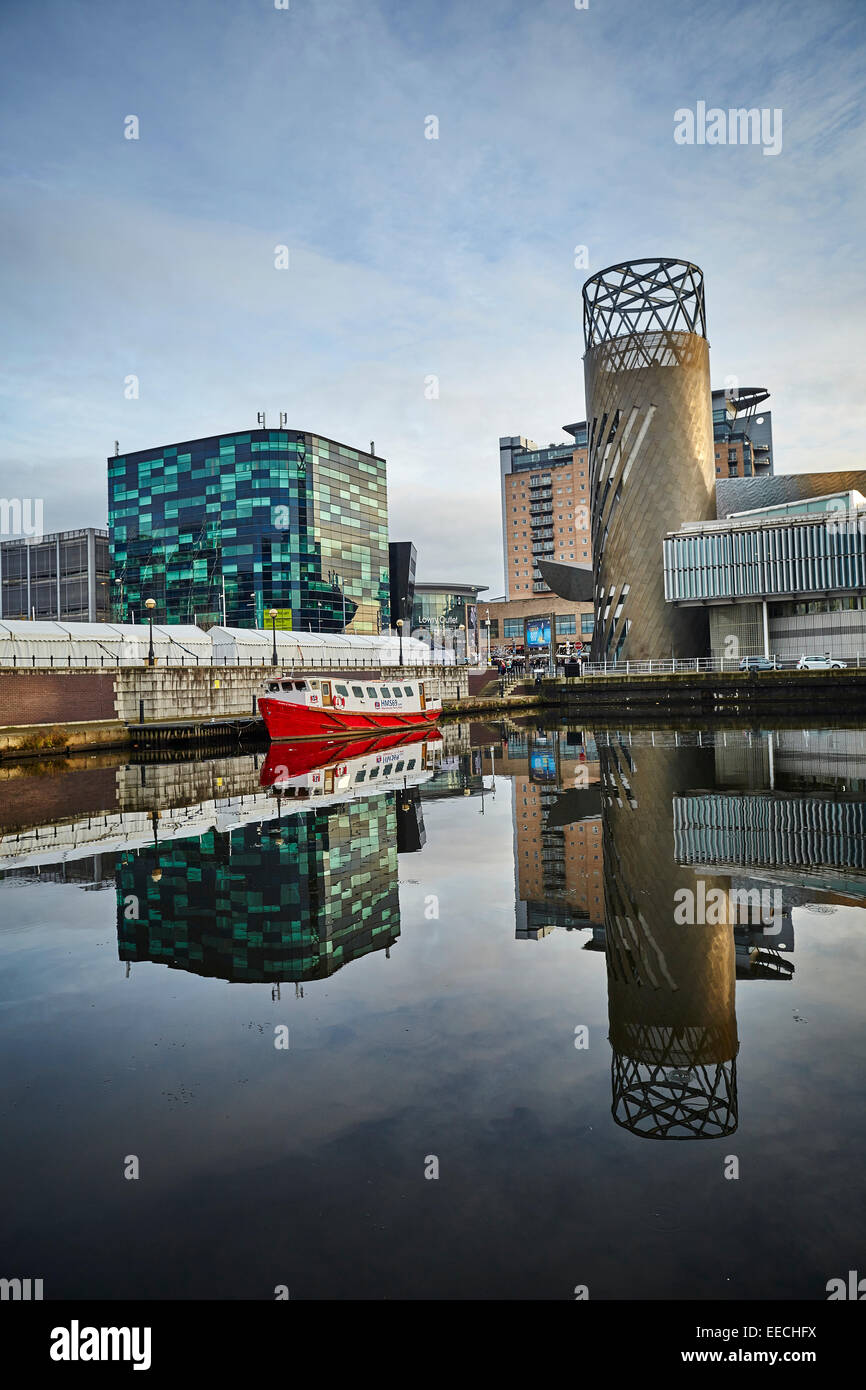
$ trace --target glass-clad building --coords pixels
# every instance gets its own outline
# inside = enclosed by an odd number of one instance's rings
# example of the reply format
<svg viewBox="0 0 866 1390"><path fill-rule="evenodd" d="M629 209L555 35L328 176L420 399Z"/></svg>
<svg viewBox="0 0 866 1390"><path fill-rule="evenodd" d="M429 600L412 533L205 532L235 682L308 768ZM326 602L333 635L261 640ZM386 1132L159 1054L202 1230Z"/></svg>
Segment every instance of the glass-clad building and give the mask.
<svg viewBox="0 0 866 1390"><path fill-rule="evenodd" d="M486 585L415 583L412 611L412 629L428 630L440 635L457 630L462 626L467 632L477 627L477 611L476 606L479 593L486 592Z"/></svg>
<svg viewBox="0 0 866 1390"><path fill-rule="evenodd" d="M77 621L102 622L110 619L108 534L96 527L75 530L48 534L32 539L15 539L0 543L0 619L72 620Z"/></svg>
<svg viewBox="0 0 866 1390"><path fill-rule="evenodd" d="M863 494L854 488L807 498L795 495L780 503L713 521L684 525L663 541L664 593L669 604L704 607L708 610L710 649L713 656L735 659L757 654L787 662L808 654L829 655L840 660L859 659L866 646L866 510Z"/></svg>
<svg viewBox="0 0 866 1390"><path fill-rule="evenodd" d="M268 609L278 609L277 627L317 631L376 632L387 626L389 595L386 460L306 432L260 428L143 450L108 459L110 552L114 618L141 621L145 599L154 598L159 622L269 626Z"/></svg>
<svg viewBox="0 0 866 1390"><path fill-rule="evenodd" d="M791 502L721 520L686 525L663 539L665 595L668 602L686 604L787 595L809 595L860 590L866 585L866 511L861 494L850 492Z"/></svg>
<svg viewBox="0 0 866 1390"><path fill-rule="evenodd" d="M389 542L390 602L390 622L393 629L399 621L410 626L414 601L417 554L416 548L412 542Z"/></svg>

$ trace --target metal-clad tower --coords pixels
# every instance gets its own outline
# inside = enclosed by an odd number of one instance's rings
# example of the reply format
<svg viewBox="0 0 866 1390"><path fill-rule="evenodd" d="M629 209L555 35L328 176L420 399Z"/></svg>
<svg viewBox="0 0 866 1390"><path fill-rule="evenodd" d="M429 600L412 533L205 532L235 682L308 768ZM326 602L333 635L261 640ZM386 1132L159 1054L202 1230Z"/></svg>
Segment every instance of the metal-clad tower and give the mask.
<svg viewBox="0 0 866 1390"><path fill-rule="evenodd" d="M588 420L594 599L596 615L592 660L622 660L704 655L708 649L706 614L677 608L664 602L662 536L680 524L714 518L715 469L709 364L702 272L693 264L665 257L616 264L588 279L583 288L586 396Z"/></svg>

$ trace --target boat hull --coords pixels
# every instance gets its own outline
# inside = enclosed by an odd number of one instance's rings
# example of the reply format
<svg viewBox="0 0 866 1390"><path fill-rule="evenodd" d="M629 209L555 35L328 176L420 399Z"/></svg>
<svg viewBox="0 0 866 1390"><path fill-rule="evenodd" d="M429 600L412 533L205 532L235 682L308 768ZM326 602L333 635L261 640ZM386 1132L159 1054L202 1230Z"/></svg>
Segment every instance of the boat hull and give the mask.
<svg viewBox="0 0 866 1390"><path fill-rule="evenodd" d="M441 713L441 708L405 713L389 710L376 715L331 708L314 708L264 696L258 699L258 706L271 739L275 741L332 738L350 738L365 734L397 733L415 729L432 727Z"/></svg>

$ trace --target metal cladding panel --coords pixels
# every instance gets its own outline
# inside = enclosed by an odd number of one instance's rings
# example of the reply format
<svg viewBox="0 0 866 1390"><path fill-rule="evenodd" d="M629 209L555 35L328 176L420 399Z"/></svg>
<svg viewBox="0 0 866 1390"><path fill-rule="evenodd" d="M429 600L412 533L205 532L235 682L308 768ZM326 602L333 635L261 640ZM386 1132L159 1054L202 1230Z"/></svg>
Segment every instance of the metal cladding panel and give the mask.
<svg viewBox="0 0 866 1390"><path fill-rule="evenodd" d="M558 596L573 602L591 602L594 595L594 581L592 567L575 562L539 558L537 562L540 573L552 592Z"/></svg>
<svg viewBox="0 0 866 1390"><path fill-rule="evenodd" d="M860 470L831 471L729 479L719 478L716 483L716 514L720 520L733 514L816 497L829 496L838 492L854 490L866 495L866 471Z"/></svg>
<svg viewBox="0 0 866 1390"><path fill-rule="evenodd" d="M715 469L708 344L704 337L689 331L642 332L600 342L588 350L585 357L586 396L591 429L590 460L592 535L596 593L596 625L592 648L592 660L618 660L704 655L708 646L707 619L701 609L677 609L665 601L662 543L666 534L684 523L715 519Z"/></svg>
<svg viewBox="0 0 866 1390"><path fill-rule="evenodd" d="M738 1043L735 1004L735 947L732 926L700 910L711 892L727 893L728 880L673 860L674 807L691 786L706 786L714 776L713 750L633 746L627 732L597 732L602 809L606 953L614 1119L638 1136L661 1140L702 1139L733 1132L737 1128L736 1061ZM690 897L694 912L691 922L675 915L678 905Z"/></svg>

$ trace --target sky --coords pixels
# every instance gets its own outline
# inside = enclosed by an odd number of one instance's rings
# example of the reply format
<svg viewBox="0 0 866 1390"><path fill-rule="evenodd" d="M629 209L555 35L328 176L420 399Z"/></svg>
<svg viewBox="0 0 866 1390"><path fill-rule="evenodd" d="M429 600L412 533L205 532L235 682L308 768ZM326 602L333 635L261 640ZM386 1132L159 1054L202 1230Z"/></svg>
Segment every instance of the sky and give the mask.
<svg viewBox="0 0 866 1390"><path fill-rule="evenodd" d="M416 542L419 579L476 583L503 592L498 440L504 434L561 442L563 424L584 418L581 286L588 275L621 260L672 254L704 269L713 386L730 377L771 390L776 472L862 467L866 423L862 363L864 176L866 154L861 94L866 17L863 0L743 0L722 6L703 0L544 0L289 0L285 10L270 0L150 0L142 6L101 0L1 0L0 33L3 54L0 289L5 342L0 371L0 497L44 498L44 530L106 524L108 454L255 427L257 413L364 449L372 442L388 462L390 537ZM677 144L674 112L706 106L782 109L782 151L766 156L759 145ZM288 247L288 269L275 266L277 246ZM135 115L139 139L124 138Z"/></svg>

